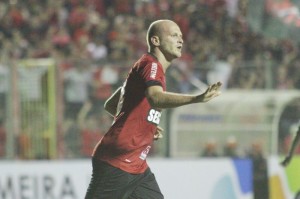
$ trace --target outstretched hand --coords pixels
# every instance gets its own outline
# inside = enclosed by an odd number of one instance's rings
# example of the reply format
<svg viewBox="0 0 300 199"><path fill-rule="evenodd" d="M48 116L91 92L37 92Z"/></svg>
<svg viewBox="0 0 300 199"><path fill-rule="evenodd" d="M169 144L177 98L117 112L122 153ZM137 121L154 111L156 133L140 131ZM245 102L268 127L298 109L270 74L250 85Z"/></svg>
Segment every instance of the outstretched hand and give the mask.
<svg viewBox="0 0 300 199"><path fill-rule="evenodd" d="M205 102L209 101L214 98L220 95L221 93L220 88L222 85L222 83L220 82L216 82L218 83L213 84L208 87L204 93L199 96L199 102Z"/></svg>

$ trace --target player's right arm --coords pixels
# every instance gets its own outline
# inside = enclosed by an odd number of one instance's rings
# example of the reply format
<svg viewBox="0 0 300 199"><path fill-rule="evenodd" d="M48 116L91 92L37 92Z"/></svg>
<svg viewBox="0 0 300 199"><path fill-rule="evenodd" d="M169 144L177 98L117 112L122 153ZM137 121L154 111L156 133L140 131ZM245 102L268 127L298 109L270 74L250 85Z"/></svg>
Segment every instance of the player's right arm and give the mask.
<svg viewBox="0 0 300 199"><path fill-rule="evenodd" d="M197 95L191 95L175 93L164 91L163 90L161 86L151 86L147 88L146 93L147 98L150 104L153 108L158 108L162 109L167 108L173 108L189 104L195 103L206 102L220 95L220 88L222 84L221 82L216 82L218 83L213 84L208 87L204 93Z"/></svg>
<svg viewBox="0 0 300 199"><path fill-rule="evenodd" d="M290 149L287 155L283 161L280 163L284 166L287 166L290 162L292 158L297 145L298 145L298 144L300 140L300 126L299 126L296 136L293 141Z"/></svg>

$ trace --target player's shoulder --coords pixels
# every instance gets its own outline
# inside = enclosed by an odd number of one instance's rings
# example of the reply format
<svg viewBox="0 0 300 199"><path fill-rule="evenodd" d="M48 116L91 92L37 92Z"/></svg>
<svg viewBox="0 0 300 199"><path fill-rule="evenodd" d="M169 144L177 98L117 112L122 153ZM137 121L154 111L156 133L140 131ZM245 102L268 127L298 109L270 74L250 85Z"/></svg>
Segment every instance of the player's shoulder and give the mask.
<svg viewBox="0 0 300 199"><path fill-rule="evenodd" d="M142 55L140 59L137 61L136 65L140 66L138 67L143 67L143 66L145 67L150 65L150 66L154 64L156 65L160 65L160 64L156 58L157 57L155 57L149 53L145 53L147 54Z"/></svg>
<svg viewBox="0 0 300 199"><path fill-rule="evenodd" d="M147 60L154 62L158 62L157 58L153 55L149 53L145 53L147 54L144 54L144 58Z"/></svg>

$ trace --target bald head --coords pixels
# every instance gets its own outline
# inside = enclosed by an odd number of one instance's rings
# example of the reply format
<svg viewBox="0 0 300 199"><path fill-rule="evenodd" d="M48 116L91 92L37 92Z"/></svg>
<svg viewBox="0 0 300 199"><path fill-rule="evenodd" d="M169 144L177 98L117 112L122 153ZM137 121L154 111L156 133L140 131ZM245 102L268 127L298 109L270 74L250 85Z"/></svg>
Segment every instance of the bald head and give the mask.
<svg viewBox="0 0 300 199"><path fill-rule="evenodd" d="M152 37L155 36L161 37L163 32L171 25L177 25L174 21L168 20L157 20L150 24L150 25L147 32L147 42L149 49L153 47L151 40Z"/></svg>

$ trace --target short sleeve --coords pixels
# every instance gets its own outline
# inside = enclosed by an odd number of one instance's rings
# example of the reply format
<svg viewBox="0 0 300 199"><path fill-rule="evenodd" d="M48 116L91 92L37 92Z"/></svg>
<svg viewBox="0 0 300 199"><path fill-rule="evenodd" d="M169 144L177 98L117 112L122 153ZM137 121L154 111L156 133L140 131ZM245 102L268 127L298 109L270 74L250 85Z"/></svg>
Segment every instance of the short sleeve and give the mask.
<svg viewBox="0 0 300 199"><path fill-rule="evenodd" d="M157 85L162 86L164 89L165 87L165 82L164 80L165 76L163 72L162 68L160 64L156 62L149 62L141 71L141 75L143 79L147 86L147 87Z"/></svg>

